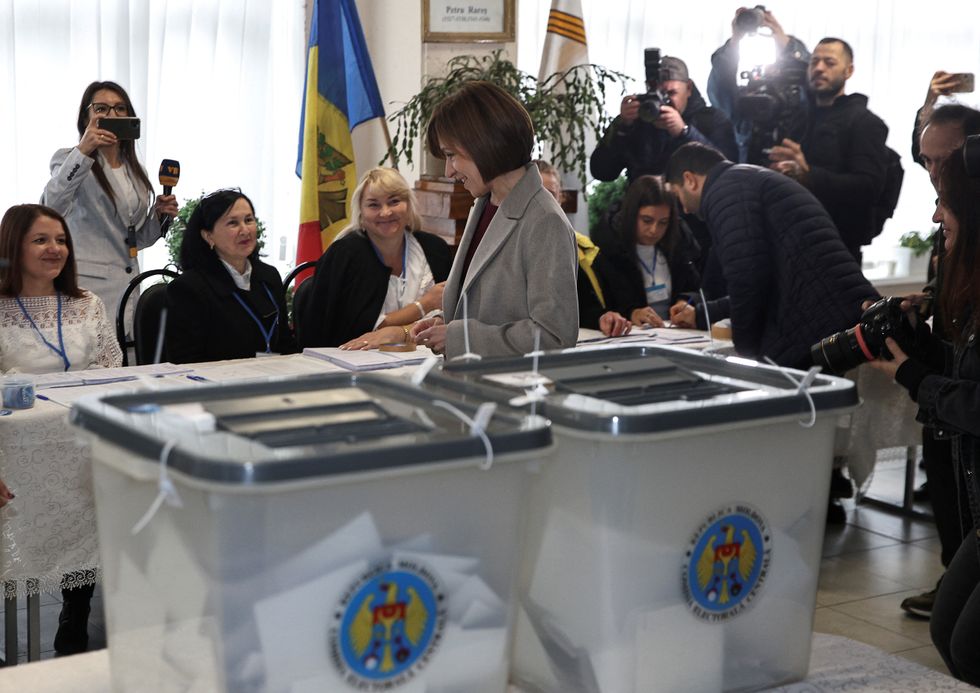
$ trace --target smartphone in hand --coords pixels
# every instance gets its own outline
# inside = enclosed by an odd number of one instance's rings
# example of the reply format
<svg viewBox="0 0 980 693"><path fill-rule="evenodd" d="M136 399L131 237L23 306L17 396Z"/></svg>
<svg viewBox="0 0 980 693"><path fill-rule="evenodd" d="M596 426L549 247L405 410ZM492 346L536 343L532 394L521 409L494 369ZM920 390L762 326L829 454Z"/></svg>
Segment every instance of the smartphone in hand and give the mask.
<svg viewBox="0 0 980 693"><path fill-rule="evenodd" d="M100 118L97 125L100 128L113 133L119 140L135 140L140 138L140 119L136 117L123 117L119 118Z"/></svg>
<svg viewBox="0 0 980 693"><path fill-rule="evenodd" d="M974 73L954 73L952 77L956 78L956 86L949 90L952 93L970 93L974 91L975 87L975 78Z"/></svg>

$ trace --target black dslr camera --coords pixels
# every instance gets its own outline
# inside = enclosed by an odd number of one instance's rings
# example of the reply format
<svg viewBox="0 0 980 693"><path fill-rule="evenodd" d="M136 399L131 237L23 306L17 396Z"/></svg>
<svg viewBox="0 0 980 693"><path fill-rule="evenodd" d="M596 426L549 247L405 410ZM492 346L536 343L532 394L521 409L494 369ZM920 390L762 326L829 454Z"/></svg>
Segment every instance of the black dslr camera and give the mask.
<svg viewBox="0 0 980 693"><path fill-rule="evenodd" d="M815 364L821 366L825 372L841 374L863 363L882 357L889 360L893 358L885 345L885 337L892 337L906 353L912 352L915 342L915 330L901 306L903 297L886 297L872 304L862 315L858 324L854 327L827 337L811 347L811 355Z"/></svg>
<svg viewBox="0 0 980 693"><path fill-rule="evenodd" d="M645 52L645 75L648 92L636 96L639 103L639 119L651 124L657 121L661 115L661 106L671 105L670 99L666 92L660 88L660 84L667 80L662 79L663 73L660 50L659 48L647 48Z"/></svg>
<svg viewBox="0 0 980 693"><path fill-rule="evenodd" d="M736 27L745 33L752 33L757 32L762 25L766 9L763 5L757 5L753 8L744 10L737 15L735 19Z"/></svg>

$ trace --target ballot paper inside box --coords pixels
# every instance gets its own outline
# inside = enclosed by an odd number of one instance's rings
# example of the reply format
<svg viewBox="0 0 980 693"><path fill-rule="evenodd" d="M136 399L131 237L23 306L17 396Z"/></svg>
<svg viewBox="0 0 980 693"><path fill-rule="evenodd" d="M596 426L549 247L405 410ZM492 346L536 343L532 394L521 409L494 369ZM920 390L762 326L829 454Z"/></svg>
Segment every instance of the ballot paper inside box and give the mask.
<svg viewBox="0 0 980 693"><path fill-rule="evenodd" d="M526 419L495 414L482 430L486 440L419 390L388 379L345 375L283 382L136 395L81 402L75 423L93 434L94 479L104 575L111 670L116 690L335 691L502 691L506 686L516 608L516 578L525 519L527 482L541 457L551 453L550 430ZM459 411L472 417L474 410L460 403ZM292 416L275 414L285 406Z"/></svg>
<svg viewBox="0 0 980 693"><path fill-rule="evenodd" d="M806 374L735 359L724 359L674 348L648 346L445 364L427 377L426 388L460 392L476 399L493 398L539 412L551 420L556 443L555 455L532 480L511 680L526 690L568 693L641 693L755 690L798 679L806 674L837 415L858 404L853 382L817 375L801 393L798 384ZM543 393L526 387L544 381Z"/></svg>

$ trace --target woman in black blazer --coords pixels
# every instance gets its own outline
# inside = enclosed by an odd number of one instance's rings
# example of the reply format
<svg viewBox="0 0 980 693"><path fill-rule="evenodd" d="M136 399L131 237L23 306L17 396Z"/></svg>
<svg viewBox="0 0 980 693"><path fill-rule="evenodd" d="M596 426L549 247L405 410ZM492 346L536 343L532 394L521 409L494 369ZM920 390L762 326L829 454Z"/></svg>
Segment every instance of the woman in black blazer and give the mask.
<svg viewBox="0 0 980 693"><path fill-rule="evenodd" d="M408 342L410 327L417 321L442 307L443 285L448 275L452 260L449 246L439 237L419 230L421 223L414 194L401 174L394 169L379 167L366 172L352 195L350 223L329 246L317 263L311 295L298 322L297 337L302 347L340 347L346 349L373 349L385 344Z"/></svg>
<svg viewBox="0 0 980 693"><path fill-rule="evenodd" d="M258 260L257 225L252 202L237 189L220 190L203 197L188 221L180 249L180 262L183 273L167 287L167 318L166 341L167 359L175 363L185 363L254 357L258 354L291 353L296 352L296 345L288 325L284 291L278 270Z"/></svg>
<svg viewBox="0 0 980 693"><path fill-rule="evenodd" d="M607 307L629 318L634 325L662 326L672 304L686 294L697 293L701 284L701 277L696 267L700 249L693 235L681 218L676 201L659 176L639 176L629 187L621 203L612 206L592 239L602 250L610 269L606 274L608 285Z"/></svg>

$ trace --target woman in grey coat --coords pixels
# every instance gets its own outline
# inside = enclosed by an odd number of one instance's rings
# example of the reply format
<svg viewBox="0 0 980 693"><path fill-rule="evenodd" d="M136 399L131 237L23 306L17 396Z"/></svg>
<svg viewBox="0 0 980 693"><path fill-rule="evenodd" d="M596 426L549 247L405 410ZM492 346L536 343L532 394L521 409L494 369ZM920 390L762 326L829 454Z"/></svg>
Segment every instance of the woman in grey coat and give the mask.
<svg viewBox="0 0 980 693"><path fill-rule="evenodd" d="M444 317L419 320L411 332L418 342L452 358L468 351L483 356L525 354L535 349L535 332L540 331L540 349L553 349L574 346L578 335L577 254L574 233L556 200L544 189L537 167L530 163L534 134L530 118L519 102L493 83L476 81L468 83L437 105L427 130L427 147L434 156L445 159L445 175L459 180L476 200L463 234L443 294Z"/></svg>
<svg viewBox="0 0 980 693"><path fill-rule="evenodd" d="M51 177L44 189L41 201L64 216L73 233L79 282L103 301L109 320L115 321L122 295L131 279L140 273L135 251L152 245L161 235L161 219L165 216L175 216L178 208L174 195L156 196L146 172L137 159L134 139L119 139L112 131L99 127L101 119L132 117L136 115L131 101L125 90L113 81L92 82L83 94L79 108L77 124L80 140L76 146L55 151L50 163ZM130 312L136 301L130 301Z"/></svg>

